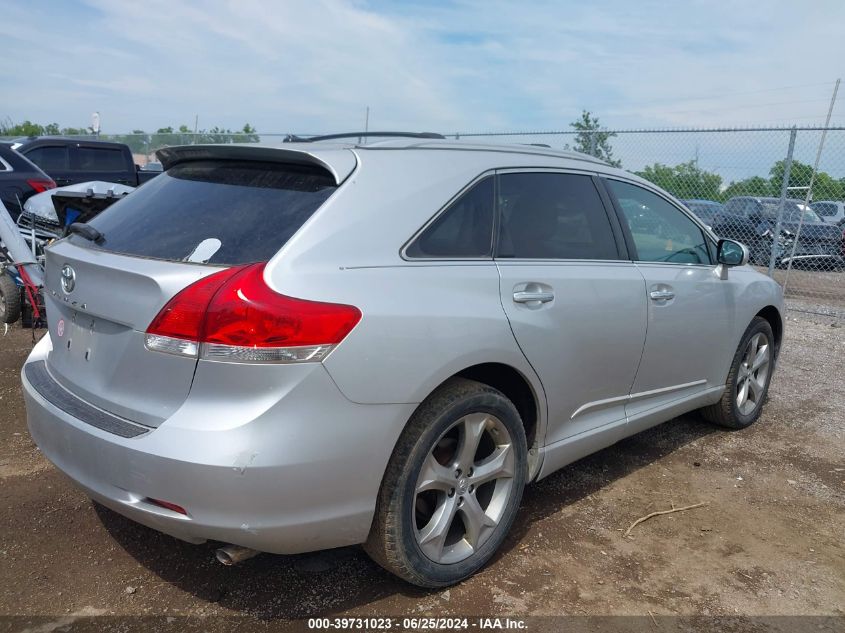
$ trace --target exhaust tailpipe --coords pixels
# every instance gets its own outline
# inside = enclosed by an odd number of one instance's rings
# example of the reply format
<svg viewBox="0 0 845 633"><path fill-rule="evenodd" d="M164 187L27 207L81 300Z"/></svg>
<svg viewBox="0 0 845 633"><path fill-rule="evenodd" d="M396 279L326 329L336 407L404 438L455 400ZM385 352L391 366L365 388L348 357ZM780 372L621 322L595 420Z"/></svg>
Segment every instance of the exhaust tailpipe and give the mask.
<svg viewBox="0 0 845 633"><path fill-rule="evenodd" d="M215 556L218 561L224 565L229 566L235 565L243 561L253 557L261 553L260 551L245 547L230 544L220 548L215 551Z"/></svg>

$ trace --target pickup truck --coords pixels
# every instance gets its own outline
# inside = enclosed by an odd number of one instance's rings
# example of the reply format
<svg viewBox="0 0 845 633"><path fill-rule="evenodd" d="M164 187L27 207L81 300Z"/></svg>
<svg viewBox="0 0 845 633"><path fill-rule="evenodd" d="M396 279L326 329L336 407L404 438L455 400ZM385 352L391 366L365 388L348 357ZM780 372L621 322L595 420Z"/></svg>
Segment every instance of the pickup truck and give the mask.
<svg viewBox="0 0 845 633"><path fill-rule="evenodd" d="M159 174L160 170L147 170L135 164L130 148L126 144L94 140L84 140L56 137L36 137L26 139L14 145L16 150L43 170L59 187L90 181L104 181L137 187Z"/></svg>

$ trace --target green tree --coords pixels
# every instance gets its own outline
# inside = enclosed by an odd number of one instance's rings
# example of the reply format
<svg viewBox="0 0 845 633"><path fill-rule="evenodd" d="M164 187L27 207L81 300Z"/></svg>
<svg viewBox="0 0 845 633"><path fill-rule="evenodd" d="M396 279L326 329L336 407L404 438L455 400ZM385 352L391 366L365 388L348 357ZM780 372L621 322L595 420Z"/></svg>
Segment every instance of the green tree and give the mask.
<svg viewBox="0 0 845 633"><path fill-rule="evenodd" d="M739 196L766 196L777 195L772 190L770 181L760 176L754 176L743 180L732 182L722 193L721 200L726 200L732 197ZM776 189L779 193L780 188Z"/></svg>
<svg viewBox="0 0 845 633"><path fill-rule="evenodd" d="M657 163L647 167L636 174L666 190L679 198L701 198L716 200L720 198L720 191L722 184L722 177L715 173L705 171L698 166L694 160L673 167Z"/></svg>
<svg viewBox="0 0 845 633"><path fill-rule="evenodd" d="M817 172L813 183L812 200L842 199L845 195L845 188L843 188L843 181L835 179L825 172ZM811 165L793 160L790 172L788 197L803 199L806 195L806 188L810 185L813 169ZM775 163L770 170L770 182L772 191L778 196L781 189L786 162L782 160Z"/></svg>
<svg viewBox="0 0 845 633"><path fill-rule="evenodd" d="M621 167L621 161L613 158L613 151L609 141L613 137L618 136L614 133L602 129L598 117L593 117L589 111L583 110L580 119L570 123L570 127L574 128L577 132L574 139L573 150L592 155L603 160L616 167Z"/></svg>
<svg viewBox="0 0 845 633"><path fill-rule="evenodd" d="M27 120L21 123L16 124L7 119L5 122L0 122L0 136L22 137L43 136L56 136L60 135L69 136L88 136L92 134L91 128L78 128L70 127L60 128L57 123L50 123L46 125L37 124Z"/></svg>
<svg viewBox="0 0 845 633"><path fill-rule="evenodd" d="M46 127L26 120L21 123L14 124L10 118L0 123L0 135L5 136L19 137L40 136L45 134ZM58 129L58 125L54 123L47 126L51 129Z"/></svg>

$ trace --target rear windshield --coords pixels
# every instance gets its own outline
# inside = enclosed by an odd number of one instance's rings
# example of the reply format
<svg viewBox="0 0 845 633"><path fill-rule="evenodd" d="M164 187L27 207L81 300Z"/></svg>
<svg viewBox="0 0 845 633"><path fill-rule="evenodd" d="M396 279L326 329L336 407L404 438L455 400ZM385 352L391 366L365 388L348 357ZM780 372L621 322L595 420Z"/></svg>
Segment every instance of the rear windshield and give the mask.
<svg viewBox="0 0 845 633"><path fill-rule="evenodd" d="M286 164L244 161L217 161L195 161L177 165L144 185L104 211L88 223L103 234L104 238L96 247L117 253L168 260L230 265L269 260L337 188L331 175L321 168ZM83 239L74 235L73 241Z"/></svg>

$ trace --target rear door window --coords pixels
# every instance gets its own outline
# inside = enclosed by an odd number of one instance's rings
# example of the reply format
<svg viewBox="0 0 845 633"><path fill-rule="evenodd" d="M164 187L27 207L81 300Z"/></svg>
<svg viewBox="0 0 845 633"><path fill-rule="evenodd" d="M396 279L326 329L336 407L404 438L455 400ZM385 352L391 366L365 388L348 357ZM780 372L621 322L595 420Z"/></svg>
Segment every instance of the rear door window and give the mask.
<svg viewBox="0 0 845 633"><path fill-rule="evenodd" d="M405 254L412 258L475 258L491 256L494 212L494 194L493 177L491 176L477 183L462 195L442 213L407 247Z"/></svg>
<svg viewBox="0 0 845 633"><path fill-rule="evenodd" d="M555 173L508 173L500 176L499 187L500 227L496 258L565 259L612 260L620 258L607 213L591 177L587 175Z"/></svg>
<svg viewBox="0 0 845 633"><path fill-rule="evenodd" d="M174 166L107 209L89 223L105 236L98 246L75 235L71 239L85 245L123 254L175 261L196 261L214 264L234 265L268 260L286 243L337 188L331 173L316 167L262 162L214 160L190 162Z"/></svg>
<svg viewBox="0 0 845 633"><path fill-rule="evenodd" d="M70 166L68 147L64 146L42 146L31 149L25 152L25 156L43 170L48 173L54 171L68 170Z"/></svg>
<svg viewBox="0 0 845 633"><path fill-rule="evenodd" d="M121 172L127 171L128 167L124 154L120 149L99 147L89 147L81 146L76 149L76 160L73 168L77 171Z"/></svg>

